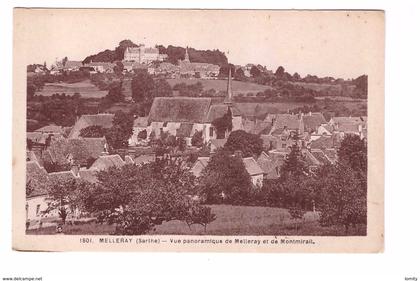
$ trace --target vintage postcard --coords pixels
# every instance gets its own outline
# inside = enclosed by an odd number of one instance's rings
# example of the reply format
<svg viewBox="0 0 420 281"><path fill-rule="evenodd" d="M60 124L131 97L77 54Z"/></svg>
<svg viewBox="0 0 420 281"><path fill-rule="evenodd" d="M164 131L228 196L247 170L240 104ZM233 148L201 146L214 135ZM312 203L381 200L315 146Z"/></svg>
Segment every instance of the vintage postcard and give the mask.
<svg viewBox="0 0 420 281"><path fill-rule="evenodd" d="M204 251L231 252L383 252L384 234L383 200L384 188L384 11L256 10L97 9L67 9L15 8L14 15L13 248L24 251Z"/></svg>

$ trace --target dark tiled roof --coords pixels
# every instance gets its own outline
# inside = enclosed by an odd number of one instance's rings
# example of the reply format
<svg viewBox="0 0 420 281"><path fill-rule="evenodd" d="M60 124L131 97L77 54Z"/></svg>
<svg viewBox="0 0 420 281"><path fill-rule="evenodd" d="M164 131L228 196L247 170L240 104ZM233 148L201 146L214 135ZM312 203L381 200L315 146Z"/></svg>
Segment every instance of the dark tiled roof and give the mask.
<svg viewBox="0 0 420 281"><path fill-rule="evenodd" d="M176 134L177 137L191 137L192 133L193 125L192 123L181 123L180 127L177 129Z"/></svg>
<svg viewBox="0 0 420 281"><path fill-rule="evenodd" d="M207 117L207 121L210 122L214 121L216 119L221 117L228 112L228 106L225 104L212 104L209 109ZM232 116L240 116L241 114L240 112L234 104L231 108Z"/></svg>
<svg viewBox="0 0 420 281"><path fill-rule="evenodd" d="M150 162L154 162L156 159L156 158L155 154L149 154L145 155L141 155L137 157L134 159L134 163L138 165L145 164Z"/></svg>
<svg viewBox="0 0 420 281"><path fill-rule="evenodd" d="M322 113L311 113L311 115L306 115L302 117L304 126L304 130L307 132L311 132L317 130L317 129L321 124L325 124L327 122L326 121Z"/></svg>
<svg viewBox="0 0 420 281"><path fill-rule="evenodd" d="M158 97L154 99L149 115L149 122L177 122L198 123L202 123L206 122L207 118L207 113L209 109L211 102L211 98L203 98L181 97Z"/></svg>
<svg viewBox="0 0 420 281"><path fill-rule="evenodd" d="M80 177L81 179L91 183L96 183L98 181L96 175L97 171L91 170L81 169L79 172Z"/></svg>
<svg viewBox="0 0 420 281"><path fill-rule="evenodd" d="M126 164L118 154L115 155L107 155L101 156L91 165L90 170L105 170L111 167L121 167Z"/></svg>
<svg viewBox="0 0 420 281"><path fill-rule="evenodd" d="M87 160L90 158L98 158L104 151L104 147L106 143L105 138L89 138L67 139L63 138L52 142L47 151L51 156L51 160L58 163L63 164L68 162L69 155L71 155L76 163L83 165L85 165Z"/></svg>
<svg viewBox="0 0 420 281"><path fill-rule="evenodd" d="M49 180L50 180L53 182L59 182L66 181L74 179L74 180L78 177L72 172L74 171L60 171L62 172L57 172L49 173L48 176Z"/></svg>
<svg viewBox="0 0 420 281"><path fill-rule="evenodd" d="M103 114L89 115L82 115L76 122L69 135L69 138L75 138L79 137L80 131L84 128L91 126L100 126L104 128L110 128L112 125L114 114L107 114L101 113Z"/></svg>
<svg viewBox="0 0 420 281"><path fill-rule="evenodd" d="M133 127L147 127L148 125L148 117L137 117L134 121Z"/></svg>
<svg viewBox="0 0 420 281"><path fill-rule="evenodd" d="M210 142L215 148L220 148L222 147L226 144L227 140L228 139L211 139Z"/></svg>
<svg viewBox="0 0 420 281"><path fill-rule="evenodd" d="M242 158L245 168L250 176L262 174L264 173L260 166L258 164L253 157L250 157L246 158Z"/></svg>
<svg viewBox="0 0 420 281"><path fill-rule="evenodd" d="M322 136L319 138L311 142L310 145L311 149L319 149L323 150L325 149L338 147L340 142L338 138L338 135L334 135L332 136Z"/></svg>
<svg viewBox="0 0 420 281"><path fill-rule="evenodd" d="M290 130L296 130L300 129L301 122L298 115L284 114L276 114L273 126L276 129L284 129L285 127Z"/></svg>
<svg viewBox="0 0 420 281"><path fill-rule="evenodd" d="M47 171L42 167L40 166L38 162L34 161L30 161L26 162L26 181L33 189L32 193L28 195L31 197L46 194L46 186L48 182L49 179Z"/></svg>
<svg viewBox="0 0 420 281"><path fill-rule="evenodd" d="M311 150L311 154L322 164L327 164L332 162L328 159L328 158L324 153L322 150Z"/></svg>
<svg viewBox="0 0 420 281"><path fill-rule="evenodd" d="M61 126L53 125L48 125L46 126L45 126L36 130L35 132L48 133L55 133L60 134L64 133L63 128Z"/></svg>

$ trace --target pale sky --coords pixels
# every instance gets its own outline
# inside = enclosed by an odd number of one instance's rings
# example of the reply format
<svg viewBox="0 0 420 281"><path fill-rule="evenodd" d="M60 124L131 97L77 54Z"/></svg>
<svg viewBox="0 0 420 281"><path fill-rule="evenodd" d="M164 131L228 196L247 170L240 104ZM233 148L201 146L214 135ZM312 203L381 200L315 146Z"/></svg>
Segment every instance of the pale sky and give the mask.
<svg viewBox="0 0 420 281"><path fill-rule="evenodd" d="M190 46L197 49L218 49L226 53L229 62L234 64L259 63L274 71L280 64L290 73L298 72L302 77L307 74L346 78L355 78L368 72L370 57L377 54L374 46L378 46L378 40L383 41L383 31L382 27L383 15L377 12L349 12L270 11L186 10L70 10L15 10L15 24L20 26L25 31L15 36L15 40L21 40L25 45L27 64L47 62L48 65L66 56L71 60L82 60L87 56L108 49L113 50L121 40L126 39L152 46L156 44L182 46Z"/></svg>

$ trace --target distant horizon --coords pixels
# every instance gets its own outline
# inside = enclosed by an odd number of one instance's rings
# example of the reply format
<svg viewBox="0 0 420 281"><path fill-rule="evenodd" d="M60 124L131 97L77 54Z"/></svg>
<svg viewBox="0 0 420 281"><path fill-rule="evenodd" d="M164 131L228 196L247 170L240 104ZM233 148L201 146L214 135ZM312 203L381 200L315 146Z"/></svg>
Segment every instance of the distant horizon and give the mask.
<svg viewBox="0 0 420 281"><path fill-rule="evenodd" d="M46 62L49 68L54 62L67 56L69 60L81 61L88 56L96 54L107 49L114 50L120 41L127 39L137 44L142 43L149 47L154 47L155 45L189 47L199 50L219 50L225 54L229 62L236 65L259 64L274 72L280 65L290 74L297 72L302 77L309 75L347 79L354 79L362 75L369 75L368 71L369 67L366 62L373 51L369 47L374 39L367 36L373 32L375 25L371 26L367 20L369 12L284 11L210 10L199 11L195 10L78 10L69 9L59 10L51 9L49 17L45 17L45 9L36 9L40 13L32 13L29 28L42 32L29 33L25 40L30 47L28 53L31 60L27 64Z"/></svg>

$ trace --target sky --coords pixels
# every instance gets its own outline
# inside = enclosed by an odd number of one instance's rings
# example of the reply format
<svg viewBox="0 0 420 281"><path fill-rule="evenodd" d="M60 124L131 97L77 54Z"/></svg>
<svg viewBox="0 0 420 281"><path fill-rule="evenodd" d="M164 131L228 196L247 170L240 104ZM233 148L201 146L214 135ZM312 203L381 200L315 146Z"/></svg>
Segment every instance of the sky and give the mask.
<svg viewBox="0 0 420 281"><path fill-rule="evenodd" d="M219 49L226 54L230 63L243 65L250 63L265 65L274 72L280 64L290 73L298 72L302 76L309 74L321 77L328 76L345 78L354 78L367 73L369 66L369 58L377 53L370 46L377 46L383 32L379 23L383 20L380 14L372 12L330 12L250 10L231 11L227 10L123 10L41 9L15 10L15 23L24 31L15 35L14 40L25 45L26 64L47 62L49 66L56 60L66 56L71 60L82 60L87 56L108 49L113 50L122 39L129 39L136 43L143 43L147 46L161 45L190 46L196 49Z"/></svg>

